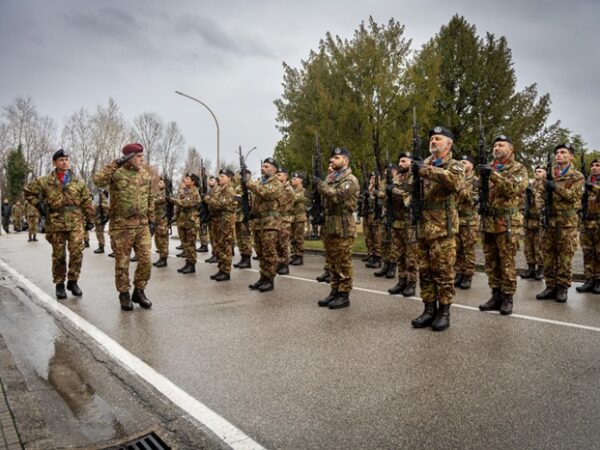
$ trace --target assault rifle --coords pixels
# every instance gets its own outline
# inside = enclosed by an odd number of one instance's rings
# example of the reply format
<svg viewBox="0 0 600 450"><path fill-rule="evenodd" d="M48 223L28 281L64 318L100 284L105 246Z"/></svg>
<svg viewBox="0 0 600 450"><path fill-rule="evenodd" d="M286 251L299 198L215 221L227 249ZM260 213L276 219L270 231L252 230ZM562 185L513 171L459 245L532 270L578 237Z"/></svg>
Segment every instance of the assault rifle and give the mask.
<svg viewBox="0 0 600 450"><path fill-rule="evenodd" d="M422 222L423 202L423 188L418 166L414 165L412 167L413 182L411 203L412 221L413 225L417 226ZM422 158L420 150L420 140L418 135L418 131L416 115L416 107L413 107L413 132L412 147L414 160L421 160Z"/></svg>
<svg viewBox="0 0 600 450"><path fill-rule="evenodd" d="M168 229L168 234L171 235L172 233L172 223L174 220L174 204L170 200L173 195L173 189L172 180L165 177L164 179L165 187L165 196L167 200L166 204L166 208L165 217L167 219Z"/></svg>
<svg viewBox="0 0 600 450"><path fill-rule="evenodd" d="M108 221L109 219L107 215L105 213L103 205L104 191L101 190L99 193L98 212L97 211L98 219L101 225L105 225Z"/></svg>
<svg viewBox="0 0 600 450"><path fill-rule="evenodd" d="M375 172L375 181L374 188L375 192L374 205L374 219L378 221L382 219L383 214L382 201L378 195L381 186L381 179L380 181L381 176L379 172Z"/></svg>
<svg viewBox="0 0 600 450"><path fill-rule="evenodd" d="M589 193L588 189L584 189L584 192L582 198L582 206L581 210L582 216L582 220L586 220L588 216L588 207ZM582 147L581 154L581 172L584 178L584 183L587 182L587 177L585 161L585 153Z"/></svg>
<svg viewBox="0 0 600 450"><path fill-rule="evenodd" d="M369 205L368 201L369 195L368 189L369 183L369 175L365 164L363 164L362 167L363 183L362 181L361 193L359 199L358 212L358 216L363 218L368 216L369 209Z"/></svg>
<svg viewBox="0 0 600 450"><path fill-rule="evenodd" d="M392 229L393 223L395 219L394 207L394 203L392 191L393 187L393 182L392 165L389 158L389 153L386 149L386 187L385 191L386 195L386 219L385 223L388 243L391 243L392 239Z"/></svg>
<svg viewBox="0 0 600 450"><path fill-rule="evenodd" d="M319 142L318 133L317 133L314 153L313 158L313 186L311 204L310 213L312 230L311 235L316 238L318 226L322 225L324 222L324 218L322 208L322 197L318 190L316 180L323 179L321 155L320 143Z"/></svg>
<svg viewBox="0 0 600 450"><path fill-rule="evenodd" d="M204 197L208 191L207 181L208 183L205 167L202 158L201 160L201 172L200 176L201 180L200 192L201 194L201 201L199 207L199 216L200 220L203 224L210 222L210 211L207 204L204 201Z"/></svg>
<svg viewBox="0 0 600 450"><path fill-rule="evenodd" d="M531 184L528 184L525 193L524 215L525 220L527 220L531 219L531 211L530 213L533 197L533 190Z"/></svg>
<svg viewBox="0 0 600 450"><path fill-rule="evenodd" d="M247 170L246 164L243 155L241 146L239 146L240 171L241 177L241 186L242 190L241 203L241 208L243 216L243 223L246 224L251 220L250 201L250 197L247 182L246 176Z"/></svg>
<svg viewBox="0 0 600 450"><path fill-rule="evenodd" d="M553 194L546 184L545 197L544 216L543 224L545 229L549 228L551 219L553 214ZM550 150L547 155L547 159L546 176L547 182L554 181L552 170L552 162Z"/></svg>
<svg viewBox="0 0 600 450"><path fill-rule="evenodd" d="M481 217L487 216L488 210L489 186L489 175L484 175L482 174L480 179L479 194L479 213ZM488 158L485 147L485 137L481 114L479 114L479 127L480 133L478 145L478 154L479 164L488 164Z"/></svg>

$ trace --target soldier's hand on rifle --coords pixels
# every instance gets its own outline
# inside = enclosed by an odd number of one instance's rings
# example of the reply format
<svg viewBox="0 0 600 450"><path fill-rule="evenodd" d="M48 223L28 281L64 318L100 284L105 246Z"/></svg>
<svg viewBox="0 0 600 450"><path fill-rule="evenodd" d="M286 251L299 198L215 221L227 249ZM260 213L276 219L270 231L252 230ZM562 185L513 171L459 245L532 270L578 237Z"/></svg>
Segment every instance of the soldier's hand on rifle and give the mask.
<svg viewBox="0 0 600 450"><path fill-rule="evenodd" d="M594 184L590 181L586 181L585 184L585 189L589 192L593 191L594 187Z"/></svg>
<svg viewBox="0 0 600 450"><path fill-rule="evenodd" d="M418 159L416 159L411 162L411 166L413 170L420 170L425 167L425 166L424 162Z"/></svg>
<svg viewBox="0 0 600 450"><path fill-rule="evenodd" d="M40 202L36 204L36 207L42 217L46 217L46 212L45 205L41 202Z"/></svg>
<svg viewBox="0 0 600 450"><path fill-rule="evenodd" d="M91 231L94 227L94 223L89 221L86 221L86 223L85 227L86 231Z"/></svg>
<svg viewBox="0 0 600 450"><path fill-rule="evenodd" d="M156 229L156 225L154 221L149 221L149 228L151 236L154 236Z"/></svg>
<svg viewBox="0 0 600 450"><path fill-rule="evenodd" d="M477 166L477 170L480 176L487 176L491 175L492 171L492 167L491 165L486 163L487 164L480 164Z"/></svg>
<svg viewBox="0 0 600 450"><path fill-rule="evenodd" d="M546 181L546 189L551 192L555 190L556 186L555 182L552 180L548 181Z"/></svg>
<svg viewBox="0 0 600 450"><path fill-rule="evenodd" d="M115 160L115 162L119 167L121 166L134 157L136 153L129 153L129 154L121 156L121 157Z"/></svg>
<svg viewBox="0 0 600 450"><path fill-rule="evenodd" d="M320 183L324 181L320 178L321 177L316 176L313 176L313 181L314 185L318 185Z"/></svg>
<svg viewBox="0 0 600 450"><path fill-rule="evenodd" d="M391 195L393 194L394 186L393 184L388 184L390 185L386 185L385 189L386 195Z"/></svg>

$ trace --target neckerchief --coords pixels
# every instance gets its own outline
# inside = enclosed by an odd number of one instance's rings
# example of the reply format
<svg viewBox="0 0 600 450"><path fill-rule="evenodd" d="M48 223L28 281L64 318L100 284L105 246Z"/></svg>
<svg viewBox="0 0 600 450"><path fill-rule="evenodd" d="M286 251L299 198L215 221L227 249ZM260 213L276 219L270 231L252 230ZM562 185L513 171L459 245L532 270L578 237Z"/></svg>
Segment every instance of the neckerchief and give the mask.
<svg viewBox="0 0 600 450"><path fill-rule="evenodd" d="M70 172L68 171L63 173L58 171L56 173L57 177L61 183L65 185L69 183L70 179Z"/></svg>
<svg viewBox="0 0 600 450"><path fill-rule="evenodd" d="M264 175L265 176L262 176L260 180L262 184L266 184L272 177Z"/></svg>
<svg viewBox="0 0 600 450"><path fill-rule="evenodd" d="M590 181L594 184L598 184L600 181L600 176L592 175L590 177Z"/></svg>
<svg viewBox="0 0 600 450"><path fill-rule="evenodd" d="M559 171L559 166L556 166L554 170L554 173L555 177L561 177L567 172L570 167L571 163L569 163L564 169L560 170Z"/></svg>
<svg viewBox="0 0 600 450"><path fill-rule="evenodd" d="M503 170L506 164L506 160L502 162L495 160L492 166L494 171L499 172Z"/></svg>
<svg viewBox="0 0 600 450"><path fill-rule="evenodd" d="M327 181L330 182L334 182L342 175L347 171L347 168L345 168L338 172L332 172L329 176L328 174Z"/></svg>

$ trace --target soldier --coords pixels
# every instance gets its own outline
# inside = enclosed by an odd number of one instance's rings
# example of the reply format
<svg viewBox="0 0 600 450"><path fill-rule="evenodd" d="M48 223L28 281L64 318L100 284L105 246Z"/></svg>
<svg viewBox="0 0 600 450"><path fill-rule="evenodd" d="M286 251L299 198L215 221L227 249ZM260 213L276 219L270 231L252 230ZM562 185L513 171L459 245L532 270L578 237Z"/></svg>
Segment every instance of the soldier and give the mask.
<svg viewBox="0 0 600 450"><path fill-rule="evenodd" d="M407 298L415 295L418 271L417 256L418 251L415 233L410 213L411 191L412 177L410 171L413 155L409 152L402 152L399 156L398 167L398 174L394 177L392 189L394 204L394 221L392 225L392 234L393 256L398 265L398 283L387 291L392 295L401 294Z"/></svg>
<svg viewBox="0 0 600 450"><path fill-rule="evenodd" d="M278 252L279 262L277 269L278 275L285 275L289 274L290 245L291 243L291 228L293 217L293 204L295 196L294 190L289 182L289 174L286 168L279 168L276 175L283 186L283 194L279 202L280 208L281 226L277 248Z"/></svg>
<svg viewBox="0 0 600 450"><path fill-rule="evenodd" d="M307 199L304 186L305 175L299 171L292 174L291 184L294 191L294 197L292 205L291 243L292 249L292 257L290 263L292 265L303 265L304 237L306 227L307 215Z"/></svg>
<svg viewBox="0 0 600 450"><path fill-rule="evenodd" d="M541 223L540 206L544 203L539 194L541 188L546 178L546 172L544 168L538 165L534 171L534 179L533 183L528 185L525 197L525 215L524 252L528 268L525 272L521 274L521 279L532 279L539 280L543 279L543 258L541 249L542 245L541 238Z"/></svg>
<svg viewBox="0 0 600 450"><path fill-rule="evenodd" d="M255 249L259 259L260 269L260 279L253 284L249 285L250 289L266 292L274 289L274 280L278 260L277 251L278 235L281 229L280 207L279 202L283 192L283 186L280 180L275 176L279 166L273 158L266 158L261 167L261 180L249 180L247 186L253 195L252 208L253 217L252 226Z"/></svg>
<svg viewBox="0 0 600 450"><path fill-rule="evenodd" d="M27 201L25 204L25 212L27 220L28 226L28 242L37 242L37 233L38 223L40 218L40 214L36 206L30 202Z"/></svg>
<svg viewBox="0 0 600 450"><path fill-rule="evenodd" d="M489 181L488 203L485 214L482 218L482 237L485 260L485 266L489 287L493 290L490 300L478 306L481 311L499 310L501 315L511 315L513 308L513 296L516 290L517 281L515 260L518 247L518 239L523 226L523 216L520 210L520 206L528 181L527 170L523 165L515 160L513 141L505 135L500 135L494 140L493 153L494 160L492 164L480 164L477 169L481 177L488 177Z"/></svg>
<svg viewBox="0 0 600 450"><path fill-rule="evenodd" d="M155 206L156 228L154 239L157 250L159 254L159 259L153 263L153 266L159 268L166 267L169 249L169 234L170 220L172 220L168 213L168 209L171 208L170 201L167 197L165 177L160 177L158 183L158 192L155 198Z"/></svg>
<svg viewBox="0 0 600 450"><path fill-rule="evenodd" d="M209 219L207 225L208 234L211 245L211 256L204 261L210 263L218 263L218 258L216 254L216 245L215 243L217 238L215 229L216 223ZM207 186L208 184L208 193L212 193L214 190L218 190L218 178L212 175L208 177Z"/></svg>
<svg viewBox="0 0 600 450"><path fill-rule="evenodd" d="M543 188L542 196L547 199L551 199L551 210L549 216L549 223L544 224L543 238L544 274L546 285L546 289L535 296L538 300L553 299L561 303L566 302L568 297L568 289L571 285L572 279L572 268L571 263L576 247L576 239L578 219L577 211L580 207L585 181L581 172L577 171L572 163L574 155L574 148L569 144L558 144L555 149L555 157L556 165L553 169L553 180L547 180Z"/></svg>
<svg viewBox="0 0 600 450"><path fill-rule="evenodd" d="M9 229L10 219L12 212L12 208L7 198L6 200L6 197L3 201L1 210L2 220L2 226L6 233L10 233Z"/></svg>
<svg viewBox="0 0 600 450"><path fill-rule="evenodd" d="M597 158L591 162L590 167L591 174L585 184L585 188L588 193L587 204L587 208L582 204L582 218L580 238L580 243L583 251L585 283L575 289L579 292L592 292L595 294L600 294L600 160Z"/></svg>
<svg viewBox="0 0 600 450"><path fill-rule="evenodd" d="M462 289L469 289L471 286L472 278L475 271L475 246L479 224L479 217L476 212L478 181L473 169L474 162L472 156L464 155L460 161L465 170L465 177L464 182L458 193L459 232L456 236L457 246L455 268L456 275L455 276L454 285Z"/></svg>
<svg viewBox="0 0 600 450"><path fill-rule="evenodd" d="M328 296L318 301L318 305L332 309L338 309L350 306L349 294L352 288L353 275L352 256L353 243L356 236L356 225L354 215L360 189L359 183L349 167L350 161L350 152L344 148L336 148L331 152L333 173L328 176L326 181L315 179L319 191L323 197L325 221L322 228L322 234L326 257L331 275L331 290Z"/></svg>
<svg viewBox="0 0 600 450"><path fill-rule="evenodd" d="M143 147L139 142L125 145L122 149L123 156L113 161L93 176L94 183L101 188L108 188L110 199L110 212L109 233L112 248L115 254L115 278L121 309L127 311L133 310L133 303L138 303L143 309L151 308L152 304L144 292L151 275L151 241L155 228L154 196L151 173L143 167L144 162ZM130 255L133 248L138 261L134 277L134 289L131 297L129 273Z"/></svg>
<svg viewBox="0 0 600 450"><path fill-rule="evenodd" d="M382 265L381 260L382 249L381 210L382 206L381 201L378 196L380 182L378 173L373 172L370 177L367 200L368 204L368 214L365 218L363 228L365 231L365 240L370 258L367 259L365 266L369 268L381 268Z"/></svg>
<svg viewBox="0 0 600 450"><path fill-rule="evenodd" d="M235 190L231 184L234 173L228 169L222 169L219 173L219 190L216 189L204 198L211 210L212 221L214 222L216 240L213 244L217 247L215 253L218 258L218 272L210 277L212 279L216 281L226 281L230 280L230 276L232 260L232 254L231 250L234 243L234 238L236 209Z"/></svg>
<svg viewBox="0 0 600 450"><path fill-rule="evenodd" d="M244 222L244 215L242 209L242 205L241 201L243 193L243 190L241 182L235 188L237 206L236 211L235 234L238 248L240 252L240 261L234 264L232 266L240 269L251 268L252 244L252 237L250 231L250 226L249 222ZM240 177L245 176L251 176L251 172L247 168L244 174L240 173ZM249 198L251 202L251 197L249 194Z"/></svg>
<svg viewBox="0 0 600 450"><path fill-rule="evenodd" d="M20 232L22 231L22 227L23 209L19 200L16 200L12 208L12 212L13 228L15 232Z"/></svg>
<svg viewBox="0 0 600 450"><path fill-rule="evenodd" d="M325 271L321 275L316 277L316 280L319 282L330 283L331 279L331 276L329 260L327 256L327 247L324 247L324 256L325 260L323 270ZM334 173L333 164L333 159L331 158L328 163L327 172L327 176L330 177ZM322 226L320 232L321 236L322 241L323 239L322 231L323 232ZM323 201L322 197L321 199L322 203Z"/></svg>
<svg viewBox="0 0 600 450"><path fill-rule="evenodd" d="M392 237L393 219L388 228L388 214L392 214L391 220L395 211L388 211L387 198L387 189L393 189L393 179L398 173L398 167L392 163L384 171L386 185L381 187L376 194L376 196L381 205L383 210L382 215L381 232L382 252L383 265L378 271L374 272L374 276L379 277L384 277L391 279L396 277L396 254L394 251L394 246ZM391 171L392 184L387 187L387 170Z"/></svg>
<svg viewBox="0 0 600 450"><path fill-rule="evenodd" d="M108 191L104 190L101 190L98 195L98 202L95 206L96 213L95 220L95 231L96 237L98 241L98 248L93 251L96 254L100 254L104 253L105 241L104 231L109 219Z"/></svg>
<svg viewBox="0 0 600 450"><path fill-rule="evenodd" d="M183 187L176 198L172 198L171 202L176 205L179 211L177 222L178 233L180 237L186 262L184 266L178 270L179 273L186 274L195 273L196 255L196 237L198 233L200 195L198 189L200 182L199 177L195 174L186 174L183 180Z"/></svg>
<svg viewBox="0 0 600 450"><path fill-rule="evenodd" d="M80 273L83 255L83 244L84 228L90 230L93 226L94 212L91 194L83 181L77 178L70 168L69 156L62 148L52 155L53 165L56 169L48 175L34 179L24 190L24 194L27 201L36 205L41 213L44 209L42 202L47 202L49 210L46 223L46 239L52 246L52 270L57 300L67 298L64 281L68 279L66 289L71 291L74 296L81 296L82 292L77 283ZM66 247L69 253L68 273L67 274Z"/></svg>
<svg viewBox="0 0 600 450"><path fill-rule="evenodd" d="M457 195L464 178L464 168L460 163L452 158L453 135L450 130L442 127L436 127L429 132L431 155L425 161L413 160L412 165L422 179L422 221L417 224L418 258L421 294L424 304L424 313L410 323L417 329L431 326L434 331L446 330L450 324L450 307L455 293L453 281L454 277L453 269L456 256L456 243L455 236L458 231L459 221L456 206Z"/></svg>

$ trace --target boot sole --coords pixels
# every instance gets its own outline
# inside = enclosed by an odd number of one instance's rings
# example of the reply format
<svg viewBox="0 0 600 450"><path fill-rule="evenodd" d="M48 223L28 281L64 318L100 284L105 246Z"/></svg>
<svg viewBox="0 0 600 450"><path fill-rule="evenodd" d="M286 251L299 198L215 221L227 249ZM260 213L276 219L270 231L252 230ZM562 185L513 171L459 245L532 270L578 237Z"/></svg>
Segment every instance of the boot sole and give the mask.
<svg viewBox="0 0 600 450"><path fill-rule="evenodd" d="M348 302L341 305L328 305L328 308L334 310L338 309L342 309L350 306L350 302Z"/></svg>
<svg viewBox="0 0 600 450"><path fill-rule="evenodd" d="M125 306L121 305L121 310L126 311L133 311L134 308L133 305L129 306Z"/></svg>
<svg viewBox="0 0 600 450"><path fill-rule="evenodd" d="M411 321L411 324L413 327L418 329L430 327L435 319L432 319L431 321L420 323L415 323Z"/></svg>
<svg viewBox="0 0 600 450"><path fill-rule="evenodd" d="M438 332L443 331L449 328L450 325L446 325L448 326L440 327L433 327L432 325L432 330Z"/></svg>

